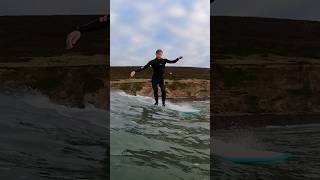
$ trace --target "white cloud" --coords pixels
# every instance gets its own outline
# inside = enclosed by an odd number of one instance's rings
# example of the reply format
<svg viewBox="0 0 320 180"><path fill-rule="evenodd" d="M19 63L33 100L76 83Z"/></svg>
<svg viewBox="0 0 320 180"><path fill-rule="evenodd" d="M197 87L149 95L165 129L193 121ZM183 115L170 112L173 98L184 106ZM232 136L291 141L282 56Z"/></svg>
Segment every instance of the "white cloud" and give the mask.
<svg viewBox="0 0 320 180"><path fill-rule="evenodd" d="M185 8L179 5L175 4L176 5L172 5L168 10L168 15L173 16L171 17L179 18L185 16L186 14L187 13Z"/></svg>
<svg viewBox="0 0 320 180"><path fill-rule="evenodd" d="M164 56L169 59L174 59L181 55L185 58L174 66L187 66L210 67L210 9L209 2L202 0L183 0L174 3L168 0L156 0L150 1L142 0L138 0L133 3L129 3L130 7L127 5L125 10L120 8L125 2L129 2L129 0L119 0L111 5L111 10L117 12L117 16L116 21L112 22L111 27L111 66L126 65L143 65L149 60L154 58L154 51L159 48L165 49Z"/></svg>

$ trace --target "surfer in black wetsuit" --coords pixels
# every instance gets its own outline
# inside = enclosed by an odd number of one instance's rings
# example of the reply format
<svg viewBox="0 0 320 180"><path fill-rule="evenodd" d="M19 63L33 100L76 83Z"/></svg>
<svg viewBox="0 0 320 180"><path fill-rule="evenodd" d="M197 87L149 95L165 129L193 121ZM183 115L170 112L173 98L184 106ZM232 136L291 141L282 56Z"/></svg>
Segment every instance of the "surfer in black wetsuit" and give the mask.
<svg viewBox="0 0 320 180"><path fill-rule="evenodd" d="M141 71L142 71L150 67L150 65L153 69L152 82L152 87L154 92L155 104L156 105L158 105L158 84L161 90L162 101L162 105L165 106L166 95L164 79L165 67L166 63L175 63L179 60L183 58L182 56L179 57L174 60L170 60L162 58L163 52L160 48L156 52L156 58L148 62L146 65L131 72L130 76L133 77L134 77L135 73Z"/></svg>
<svg viewBox="0 0 320 180"><path fill-rule="evenodd" d="M109 18L110 20L110 15L106 15L98 18L96 18L91 21L87 23L77 27L75 30L68 34L66 41L66 45L67 45L66 49L72 49L76 43L77 43L80 38L82 34L89 32L106 28L108 26Z"/></svg>

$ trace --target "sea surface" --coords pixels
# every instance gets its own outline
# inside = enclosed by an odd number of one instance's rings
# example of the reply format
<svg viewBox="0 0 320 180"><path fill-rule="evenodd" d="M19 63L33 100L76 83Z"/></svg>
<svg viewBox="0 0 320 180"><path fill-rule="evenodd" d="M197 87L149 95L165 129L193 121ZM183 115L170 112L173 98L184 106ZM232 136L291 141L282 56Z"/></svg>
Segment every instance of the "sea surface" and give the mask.
<svg viewBox="0 0 320 180"><path fill-rule="evenodd" d="M17 92L5 92L0 92L0 179L34 179L38 180L47 179L62 179L66 180L77 179L105 179L107 166L107 147L108 141L107 137L109 122L109 112L105 110L95 108L89 105L84 109L72 108L52 103L47 97L36 92L29 91Z"/></svg>
<svg viewBox="0 0 320 180"><path fill-rule="evenodd" d="M308 125L274 126L250 129L232 130L215 130L213 133L213 146L212 150L213 156L213 164L211 172L214 180L226 180L230 179L249 180L255 179L266 180L320 180L320 125L314 124L310 124ZM246 150L250 151L255 150L273 152L285 153L289 155L287 159L270 163L246 164L238 164L227 161L220 156L218 151L221 151L224 147L227 152L227 148Z"/></svg>
<svg viewBox="0 0 320 180"><path fill-rule="evenodd" d="M149 97L137 96L133 96L117 91L111 91L110 110L111 115L110 134L111 158L110 162L111 180L204 180L209 180L210 150L209 145L210 141L209 132L209 101L203 101L183 100L176 102L167 102L167 107L157 106L153 105L153 99ZM187 111L193 113L184 113L181 111Z"/></svg>

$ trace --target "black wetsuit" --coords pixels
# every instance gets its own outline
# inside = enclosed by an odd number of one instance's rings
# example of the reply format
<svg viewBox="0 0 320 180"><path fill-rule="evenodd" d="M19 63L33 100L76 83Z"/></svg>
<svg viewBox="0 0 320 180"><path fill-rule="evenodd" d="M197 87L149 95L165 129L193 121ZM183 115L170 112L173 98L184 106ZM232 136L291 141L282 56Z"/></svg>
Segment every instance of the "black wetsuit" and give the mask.
<svg viewBox="0 0 320 180"><path fill-rule="evenodd" d="M76 26L76 30L80 31L82 33L90 32L93 31L103 29L108 27L109 23L110 15L106 15L108 16L104 16L97 18L96 18L89 22L85 24L81 25L77 27Z"/></svg>
<svg viewBox="0 0 320 180"><path fill-rule="evenodd" d="M150 67L150 65L153 69L152 82L152 87L154 92L155 104L158 104L158 86L159 84L161 90L162 102L164 106L165 104L166 95L164 79L165 67L166 63L175 63L179 60L178 58L174 60L163 59L159 59L155 58L147 63L146 65L136 70L136 72L142 71Z"/></svg>

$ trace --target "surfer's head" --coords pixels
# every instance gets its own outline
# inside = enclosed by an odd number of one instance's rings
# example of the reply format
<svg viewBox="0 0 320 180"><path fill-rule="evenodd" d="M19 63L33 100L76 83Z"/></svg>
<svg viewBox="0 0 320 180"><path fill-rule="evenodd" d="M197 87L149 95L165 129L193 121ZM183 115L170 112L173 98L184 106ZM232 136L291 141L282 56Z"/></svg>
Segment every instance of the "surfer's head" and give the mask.
<svg viewBox="0 0 320 180"><path fill-rule="evenodd" d="M162 49L158 49L156 52L156 57L157 59L161 59L163 54L163 50Z"/></svg>

